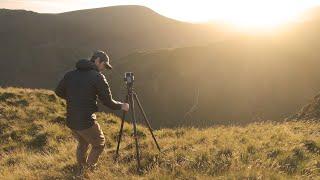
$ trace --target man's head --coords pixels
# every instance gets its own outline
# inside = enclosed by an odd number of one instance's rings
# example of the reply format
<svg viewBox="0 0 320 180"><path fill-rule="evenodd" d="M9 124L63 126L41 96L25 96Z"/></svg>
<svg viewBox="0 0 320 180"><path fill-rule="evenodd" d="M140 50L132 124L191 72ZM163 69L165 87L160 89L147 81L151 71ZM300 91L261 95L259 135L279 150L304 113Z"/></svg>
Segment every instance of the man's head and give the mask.
<svg viewBox="0 0 320 180"><path fill-rule="evenodd" d="M101 71L102 71L106 69L112 69L112 66L110 64L109 58L107 54L105 52L101 51L95 51L90 60L91 62L95 63L95 64L100 72Z"/></svg>

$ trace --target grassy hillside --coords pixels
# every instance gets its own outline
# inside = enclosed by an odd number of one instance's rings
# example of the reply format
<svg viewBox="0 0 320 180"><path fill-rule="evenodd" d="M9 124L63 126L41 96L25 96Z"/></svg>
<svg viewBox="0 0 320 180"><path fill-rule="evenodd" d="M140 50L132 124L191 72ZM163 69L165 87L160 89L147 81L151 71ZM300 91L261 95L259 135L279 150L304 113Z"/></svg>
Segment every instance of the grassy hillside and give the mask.
<svg viewBox="0 0 320 180"><path fill-rule="evenodd" d="M299 122L274 123L270 122L252 124L245 126L216 126L204 129L189 128L167 129L162 129L155 132L163 151L160 155L145 128L139 126L139 135L142 152L144 175L138 175L135 171L134 146L131 136L132 132L130 124L125 124L125 134L123 143L121 147L121 157L118 163L113 163L112 157L114 153L119 125L119 119L111 114L98 113L98 118L107 139L107 145L99 164L97 174L88 173L90 179L175 179L211 179L215 177L221 179L295 179L316 178L320 176L320 123L303 121ZM75 159L74 152L77 144L64 124L64 101L56 97L52 91L10 88L0 88L0 179L72 179L75 173Z"/></svg>

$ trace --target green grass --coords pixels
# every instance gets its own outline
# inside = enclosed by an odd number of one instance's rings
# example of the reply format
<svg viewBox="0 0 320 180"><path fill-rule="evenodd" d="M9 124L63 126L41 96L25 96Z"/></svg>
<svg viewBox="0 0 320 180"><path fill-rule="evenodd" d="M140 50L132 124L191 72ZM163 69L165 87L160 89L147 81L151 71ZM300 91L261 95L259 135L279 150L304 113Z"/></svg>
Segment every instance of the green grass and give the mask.
<svg viewBox="0 0 320 180"><path fill-rule="evenodd" d="M99 163L97 173L89 173L89 179L228 179L316 179L320 177L320 123L303 121L294 121L279 123L272 122L256 123L242 127L238 126L219 126L202 129L192 128L162 129L154 132L162 149L162 154L158 152L146 128L139 126L142 157L143 175L136 174L136 163L134 155L134 144L131 125L125 124L123 141L121 148L119 162L114 164L113 159L120 120L112 114L98 113L98 120L106 136L107 144ZM0 88L0 179L72 179L75 174L76 165L75 156L76 142L72 136L70 131L65 125L65 102L54 95L52 91L45 90L10 88Z"/></svg>

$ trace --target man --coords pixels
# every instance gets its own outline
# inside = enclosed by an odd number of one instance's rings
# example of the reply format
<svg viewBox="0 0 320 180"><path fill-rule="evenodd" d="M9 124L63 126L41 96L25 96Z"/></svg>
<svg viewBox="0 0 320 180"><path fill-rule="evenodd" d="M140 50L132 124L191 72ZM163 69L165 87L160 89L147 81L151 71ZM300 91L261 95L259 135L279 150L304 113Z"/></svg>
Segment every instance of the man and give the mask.
<svg viewBox="0 0 320 180"><path fill-rule="evenodd" d="M105 52L101 51L96 51L93 55L90 60L83 59L78 61L76 64L76 69L65 74L64 78L59 83L55 91L58 96L65 99L67 103L67 125L72 131L78 141L78 145L76 153L78 163L80 167L80 173L86 168L94 169L101 154L105 146L105 137L97 121L94 113L98 111L97 104L97 96L104 105L114 110L120 110L129 111L129 104L120 102L113 100L111 91L108 83L105 77L101 72L106 69L113 69L109 62L109 58ZM89 144L91 144L92 148L91 152L87 155Z"/></svg>

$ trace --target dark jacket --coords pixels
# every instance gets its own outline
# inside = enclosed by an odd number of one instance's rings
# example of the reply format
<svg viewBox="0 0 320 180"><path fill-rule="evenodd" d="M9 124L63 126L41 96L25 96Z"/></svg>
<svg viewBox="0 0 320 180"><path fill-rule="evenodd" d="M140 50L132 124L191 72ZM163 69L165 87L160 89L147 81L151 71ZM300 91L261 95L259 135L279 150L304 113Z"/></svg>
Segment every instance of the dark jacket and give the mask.
<svg viewBox="0 0 320 180"><path fill-rule="evenodd" d="M72 129L79 130L87 129L92 126L95 120L95 116L94 112L98 112L97 101L97 96L103 104L108 107L114 110L121 110L121 103L113 100L111 92L107 81L104 75L98 71L96 65L92 62L83 58L76 63L76 70L71 71L65 74L64 78L61 80L55 90L55 93L60 97L65 99L67 103L67 126Z"/></svg>

